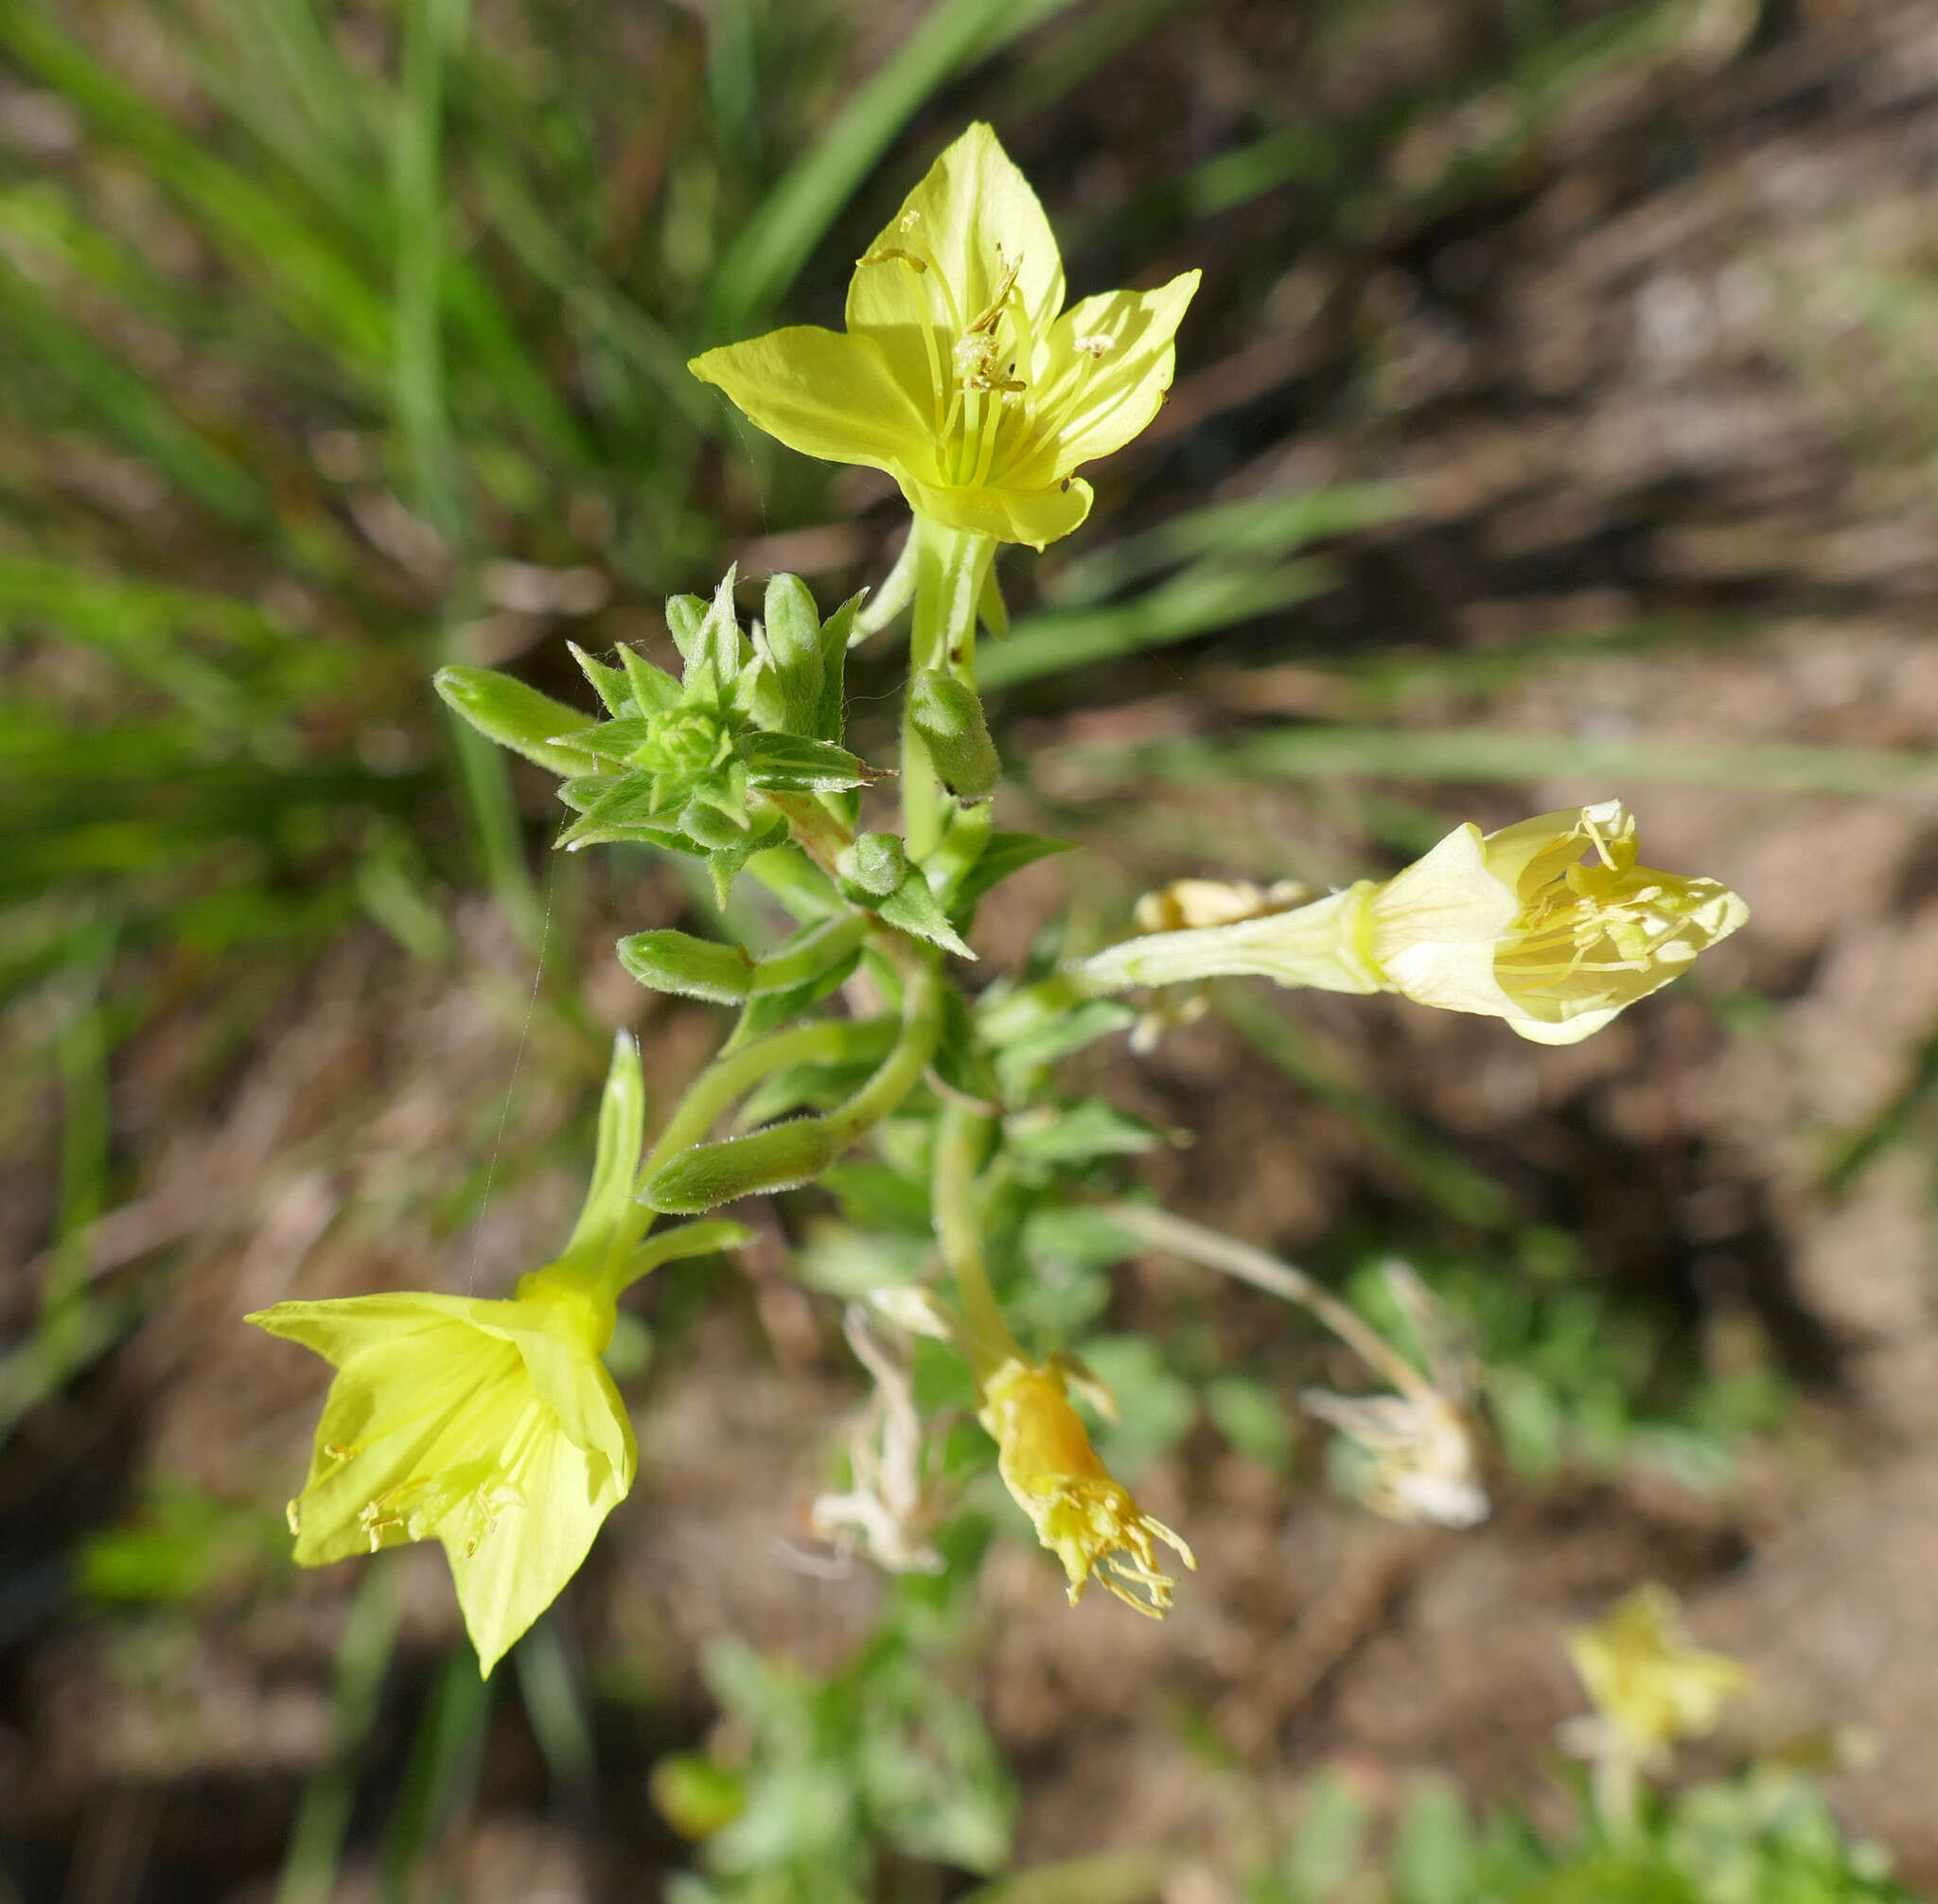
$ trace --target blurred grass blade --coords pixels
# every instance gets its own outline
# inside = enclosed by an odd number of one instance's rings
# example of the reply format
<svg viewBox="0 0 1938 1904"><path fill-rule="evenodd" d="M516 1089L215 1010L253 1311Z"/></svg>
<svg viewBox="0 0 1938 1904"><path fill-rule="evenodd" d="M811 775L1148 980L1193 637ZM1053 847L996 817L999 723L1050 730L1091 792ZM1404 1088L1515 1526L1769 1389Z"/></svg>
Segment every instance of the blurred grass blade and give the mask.
<svg viewBox="0 0 1938 1904"><path fill-rule="evenodd" d="M1336 585L1330 565L1311 558L1263 570L1233 566L1221 561L1201 563L1132 600L1100 608L1047 613L1018 621L1007 644L989 646L978 658L978 683L989 690L1011 686L1081 666L1172 643L1291 607Z"/></svg>
<svg viewBox="0 0 1938 1904"><path fill-rule="evenodd" d="M596 1773L594 1740L581 1688L554 1618L540 1619L511 1653L525 1710L555 1788L559 1794L584 1800L591 1795Z"/></svg>
<svg viewBox="0 0 1938 1904"><path fill-rule="evenodd" d="M379 1895L381 1904L403 1904L415 1894L413 1880L447 1829L471 1803L490 1714L493 1686L479 1674L477 1658L467 1645L450 1653L422 1716L379 1860Z"/></svg>
<svg viewBox="0 0 1938 1904"><path fill-rule="evenodd" d="M378 1718L383 1683L391 1660L401 1609L397 1587L399 1570L393 1564L369 1566L352 1600L338 1650L331 1700L331 1758L308 1782L297 1806L274 1897L274 1904L327 1904L335 1892L337 1872L355 1798L357 1754Z"/></svg>
<svg viewBox="0 0 1938 1904"><path fill-rule="evenodd" d="M708 296L709 332L727 336L783 293L821 241L834 220L895 136L929 97L955 74L1069 4L1071 0L937 0L904 42L859 88L820 141L777 183L722 258L714 273Z"/></svg>
<svg viewBox="0 0 1938 1904"><path fill-rule="evenodd" d="M0 0L0 44L86 114L105 138L127 147L145 161L159 184L202 217L211 238L238 266L265 283L291 324L328 351L347 373L363 383L379 383L391 358L389 312L344 249L290 210L281 197L212 154L99 63L28 0Z"/></svg>
<svg viewBox="0 0 1938 1904"><path fill-rule="evenodd" d="M1084 776L1115 784L1142 777L1183 783L1255 778L1298 779L1348 775L1398 780L1510 784L1564 777L1600 781L1612 788L1645 784L1849 795L1895 795L1938 790L1938 751L1549 733L1531 732L1389 728L1314 724L1217 740L1181 739L1131 748L1076 747L1056 749L1055 759Z"/></svg>
<svg viewBox="0 0 1938 1904"><path fill-rule="evenodd" d="M444 196L442 167L445 67L467 26L467 0L408 0L404 21L403 86L392 161L397 242L396 258L394 400L415 500L432 524L455 551L467 555L472 534L447 404L438 289L443 264ZM542 913L525 857L506 764L499 749L453 714L446 725L486 878L507 916L530 946L537 945ZM464 620L458 602L447 599L439 658L462 661Z"/></svg>
<svg viewBox="0 0 1938 1904"><path fill-rule="evenodd" d="M622 356L696 426L712 427L716 412L703 387L686 371L686 352L674 339L571 246L502 154L479 159L476 172L484 208L496 228L528 273L547 285L603 335Z"/></svg>
<svg viewBox="0 0 1938 1904"><path fill-rule="evenodd" d="M211 444L172 410L155 388L48 302L39 288L5 261L0 259L0 319L12 350L38 361L126 447L149 462L177 487L233 525L251 528L268 521L273 515L268 499L243 468Z"/></svg>
<svg viewBox="0 0 1938 1904"><path fill-rule="evenodd" d="M1413 506L1404 488L1395 484L1365 484L1237 500L1186 512L1151 530L1121 538L1061 565L1043 580L1044 599L1060 608L1087 607L1153 573L1202 557L1275 558L1285 556L1310 541L1396 520L1408 514Z"/></svg>

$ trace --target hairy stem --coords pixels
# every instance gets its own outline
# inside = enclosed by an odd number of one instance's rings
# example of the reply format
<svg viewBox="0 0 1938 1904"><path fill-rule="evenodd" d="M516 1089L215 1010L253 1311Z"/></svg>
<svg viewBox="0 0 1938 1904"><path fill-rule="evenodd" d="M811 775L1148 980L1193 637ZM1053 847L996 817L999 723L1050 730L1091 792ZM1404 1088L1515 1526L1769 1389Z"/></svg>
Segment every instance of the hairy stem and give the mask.
<svg viewBox="0 0 1938 1904"><path fill-rule="evenodd" d="M931 1197L934 1226L944 1261L956 1282L967 1331L969 1358L978 1384L1006 1360L1022 1355L997 1304L983 1256L982 1226L975 1182L995 1119L954 1101L945 1103L939 1119L933 1156Z"/></svg>
<svg viewBox="0 0 1938 1904"><path fill-rule="evenodd" d="M992 539L947 528L916 516L910 532L915 554L915 589L910 647L910 672L930 669L947 671L973 688L975 676L975 641L978 605L996 547ZM920 861L935 851L946 832L948 803L925 745L905 711L902 733L901 789L906 842L910 858Z"/></svg>
<svg viewBox="0 0 1938 1904"><path fill-rule="evenodd" d="M1401 1394L1418 1401L1435 1400L1431 1383L1354 1311L1301 1271L1260 1249L1208 1227L1144 1205L1119 1203L1105 1206L1105 1215L1153 1245L1220 1271L1309 1311Z"/></svg>

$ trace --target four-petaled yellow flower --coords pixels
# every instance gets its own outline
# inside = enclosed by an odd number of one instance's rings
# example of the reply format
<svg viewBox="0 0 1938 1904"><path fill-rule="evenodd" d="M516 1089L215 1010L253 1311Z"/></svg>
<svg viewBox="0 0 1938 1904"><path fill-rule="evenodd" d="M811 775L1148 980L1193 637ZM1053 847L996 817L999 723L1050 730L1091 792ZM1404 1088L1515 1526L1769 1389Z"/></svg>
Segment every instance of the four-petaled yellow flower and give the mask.
<svg viewBox="0 0 1938 1904"><path fill-rule="evenodd" d="M1083 523L1093 497L1074 468L1120 449L1152 421L1172 379L1174 333L1201 275L1189 271L1154 291L1118 291L1089 297L1066 309L1061 256L1039 201L987 125L977 123L948 147L857 265L847 294L845 333L801 326L704 353L689 368L719 388L763 430L808 456L880 468L894 477L915 514L967 534L1042 547Z"/></svg>
<svg viewBox="0 0 1938 1904"><path fill-rule="evenodd" d="M1078 971L1101 989L1188 981L1218 975L1257 974L1287 984L1353 993L1398 992L1422 1004L1500 1017L1524 1038L1555 1045L1576 1043L1683 972L1700 952L1736 929L1748 916L1742 899L1715 880L1671 874L1638 864L1635 821L1618 800L1539 816L1487 836L1470 822L1455 829L1421 859L1383 884L1365 880L1309 905L1225 926L1161 933L1126 942L1084 961Z"/></svg>
<svg viewBox="0 0 1938 1904"><path fill-rule="evenodd" d="M246 1319L320 1353L337 1368L316 1434L308 1483L289 1510L298 1563L314 1566L408 1542L437 1538L448 1555L464 1616L484 1674L544 1610L581 1564L604 1518L630 1490L638 1460L627 1412L599 1358L612 1330L613 1309L536 1275L522 1278L515 1299L494 1301L411 1292L330 1301L281 1303Z"/></svg>
<svg viewBox="0 0 1938 1904"><path fill-rule="evenodd" d="M1054 1363L1039 1365L1013 1358L1002 1362L984 1381L978 1419L997 1442L999 1473L1012 1495L1031 1517L1042 1544L1060 1559L1069 1582L1068 1600L1075 1606L1093 1574L1115 1595L1140 1613L1158 1618L1170 1610L1175 1579L1158 1569L1157 1542L1171 1546L1189 1569L1196 1560L1180 1536L1144 1512L1102 1464L1067 1396L1066 1373Z"/></svg>
<svg viewBox="0 0 1938 1904"><path fill-rule="evenodd" d="M1693 1648L1683 1626L1675 1595L1654 1582L1629 1593L1597 1625L1573 1631L1566 1638L1569 1655L1596 1710L1598 1726L1606 1731L1605 1746L1623 1753L1644 1767L1661 1767L1675 1742L1714 1731L1724 1701L1749 1688L1751 1673L1735 1659Z"/></svg>
<svg viewBox="0 0 1938 1904"><path fill-rule="evenodd" d="M628 1492L638 1462L627 1411L600 1359L614 1331L617 1291L654 1261L731 1241L731 1225L695 1225L643 1243L650 1216L633 1198L644 1121L644 1088L637 1045L625 1032L617 1036L602 1105L591 1185L563 1256L520 1280L512 1299L482 1299L412 1291L324 1301L285 1301L245 1318L269 1332L312 1349L337 1369L316 1431L308 1483L288 1509L298 1563L315 1565L432 1537L445 1545L467 1627L485 1674L553 1600L580 1565L608 1512Z"/></svg>

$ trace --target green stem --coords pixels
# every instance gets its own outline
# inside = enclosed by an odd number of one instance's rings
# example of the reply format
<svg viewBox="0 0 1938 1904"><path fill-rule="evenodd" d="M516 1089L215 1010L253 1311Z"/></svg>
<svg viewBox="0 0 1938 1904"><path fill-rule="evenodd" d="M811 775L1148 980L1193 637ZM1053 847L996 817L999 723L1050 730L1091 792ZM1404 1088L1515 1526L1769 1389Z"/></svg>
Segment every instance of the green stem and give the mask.
<svg viewBox="0 0 1938 1904"><path fill-rule="evenodd" d="M844 1054L854 1029L850 1021L824 1019L781 1031L716 1059L694 1080L643 1163L636 1182L643 1189L659 1168L678 1152L703 1140L713 1125L736 1099L771 1072L795 1064L837 1059Z"/></svg>
<svg viewBox="0 0 1938 1904"><path fill-rule="evenodd" d="M762 995L786 991L819 978L862 942L872 922L868 914L857 912L827 921L803 943L789 951L760 961L755 967L754 988Z"/></svg>
<svg viewBox="0 0 1938 1904"><path fill-rule="evenodd" d="M996 547L993 539L946 527L917 515L911 528L915 581L910 656L911 672L928 669L946 670L973 688L975 679L975 640L978 607ZM911 859L922 861L942 843L948 817L948 802L925 746L905 713L902 734L901 788L906 842Z"/></svg>
<svg viewBox="0 0 1938 1904"><path fill-rule="evenodd" d="M941 1034L944 984L935 962L926 959L905 973L902 1031L894 1049L858 1093L825 1118L825 1128L837 1151L846 1149L868 1130L892 1113L918 1084L934 1054Z"/></svg>
<svg viewBox="0 0 1938 1904"><path fill-rule="evenodd" d="M1358 1313L1299 1270L1262 1250L1213 1229L1145 1205L1119 1203L1104 1206L1105 1216L1154 1246L1218 1270L1307 1310L1350 1348L1400 1393L1418 1402L1435 1398L1431 1384Z"/></svg>
<svg viewBox="0 0 1938 1904"><path fill-rule="evenodd" d="M943 1256L956 1282L967 1331L967 1351L978 1384L1006 1360L1023 1358L997 1303L985 1263L976 1178L995 1119L956 1102L947 1102L939 1119L933 1157L931 1198L934 1226Z"/></svg>

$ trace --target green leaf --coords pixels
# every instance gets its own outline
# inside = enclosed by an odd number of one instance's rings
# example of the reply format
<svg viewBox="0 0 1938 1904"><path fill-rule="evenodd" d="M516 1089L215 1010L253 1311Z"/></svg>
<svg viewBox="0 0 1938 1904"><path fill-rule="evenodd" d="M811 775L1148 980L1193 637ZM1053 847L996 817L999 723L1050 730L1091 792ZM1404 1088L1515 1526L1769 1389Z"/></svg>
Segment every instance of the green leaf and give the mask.
<svg viewBox="0 0 1938 1904"><path fill-rule="evenodd" d="M1232 1450L1278 1472L1286 1472L1295 1436L1284 1406L1277 1394L1261 1384L1241 1376L1229 1375L1215 1377L1205 1387L1206 1412Z"/></svg>
<svg viewBox="0 0 1938 1904"><path fill-rule="evenodd" d="M1005 1121L1005 1146L1019 1159L1038 1164L1065 1166L1086 1163L1107 1156L1142 1155L1166 1141L1163 1131L1094 1097L1060 1106L1039 1106L1011 1115Z"/></svg>
<svg viewBox="0 0 1938 1904"><path fill-rule="evenodd" d="M911 935L932 943L956 955L973 960L976 956L955 930L919 869L912 867L897 890L880 903L875 909L884 921Z"/></svg>
<svg viewBox="0 0 1938 1904"><path fill-rule="evenodd" d="M870 775L861 760L835 744L796 734L756 732L744 736L738 747L752 784L772 791L802 793L842 790L865 785Z"/></svg>
<svg viewBox="0 0 1938 1904"><path fill-rule="evenodd" d="M634 705L627 673L596 660L575 643L568 643L569 650L610 715L617 716L629 713Z"/></svg>
<svg viewBox="0 0 1938 1904"><path fill-rule="evenodd" d="M640 713L646 715L667 712L680 703L682 697L680 684L671 676L647 661L630 645L621 644L619 653L627 681Z"/></svg>
<svg viewBox="0 0 1938 1904"><path fill-rule="evenodd" d="M1021 832L995 831L988 836L979 855L956 886L952 904L958 915L1015 872L1045 857L1074 850L1070 842Z"/></svg>
<svg viewBox="0 0 1938 1904"><path fill-rule="evenodd" d="M453 664L440 668L432 678L436 692L454 712L488 738L556 774L573 777L583 775L588 756L584 750L559 744L559 737L582 727L584 714L505 674L475 666Z"/></svg>

